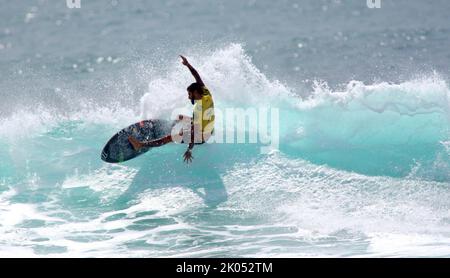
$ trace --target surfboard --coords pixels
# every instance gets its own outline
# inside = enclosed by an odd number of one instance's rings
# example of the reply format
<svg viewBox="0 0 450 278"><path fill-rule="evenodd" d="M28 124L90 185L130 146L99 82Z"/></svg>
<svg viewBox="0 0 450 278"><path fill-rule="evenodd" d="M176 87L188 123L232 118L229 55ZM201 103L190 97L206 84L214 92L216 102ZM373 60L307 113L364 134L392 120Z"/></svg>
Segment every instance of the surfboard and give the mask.
<svg viewBox="0 0 450 278"><path fill-rule="evenodd" d="M104 147L101 153L101 159L106 162L111 163L120 163L134 158L147 152L151 147L144 147L137 151L133 147L127 137L132 136L141 141L146 140L153 140L161 138L170 134L173 126L175 125L175 121L171 121L155 119L156 120L145 120L131 125L117 132L107 143Z"/></svg>

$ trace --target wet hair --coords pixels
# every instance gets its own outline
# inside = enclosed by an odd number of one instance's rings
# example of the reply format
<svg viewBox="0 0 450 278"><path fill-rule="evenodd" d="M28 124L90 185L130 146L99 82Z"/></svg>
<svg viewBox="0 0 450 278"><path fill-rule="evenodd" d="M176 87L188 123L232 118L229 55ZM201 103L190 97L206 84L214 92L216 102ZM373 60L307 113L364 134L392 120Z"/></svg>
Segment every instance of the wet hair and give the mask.
<svg viewBox="0 0 450 278"><path fill-rule="evenodd" d="M195 82L196 83L193 83L187 87L187 91L189 92L193 92L196 91L200 93L202 92L202 87L199 83Z"/></svg>

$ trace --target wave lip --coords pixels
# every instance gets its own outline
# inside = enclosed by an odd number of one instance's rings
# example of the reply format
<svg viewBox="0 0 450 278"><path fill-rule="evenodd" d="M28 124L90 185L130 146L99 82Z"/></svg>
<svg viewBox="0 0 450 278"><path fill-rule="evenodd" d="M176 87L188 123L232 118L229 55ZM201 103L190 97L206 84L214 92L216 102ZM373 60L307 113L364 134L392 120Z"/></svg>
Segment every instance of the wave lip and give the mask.
<svg viewBox="0 0 450 278"><path fill-rule="evenodd" d="M361 82L353 81L347 85L347 90L342 92L333 92L323 84L317 83L311 96L305 100L297 103L298 111L295 116L301 123L296 131L291 133L294 139L290 139L290 133L286 137L286 149L288 153L296 153L301 156L317 163L323 163L340 168L373 175L383 175L406 176L417 162L423 165L428 164L431 168L433 163L438 157L443 156L443 160L448 164L448 159L444 155L449 153L442 142L446 142L450 137L450 91L445 81L437 77L433 77L396 84L381 83L372 85L365 85Z"/></svg>
<svg viewBox="0 0 450 278"><path fill-rule="evenodd" d="M204 77L206 83L212 92L217 108L275 107L280 110L280 150L293 157L306 159L318 164L326 164L337 168L372 175L410 176L413 172L431 179L448 180L446 173L449 168L448 150L445 143L450 141L450 95L448 86L438 74L397 84L383 82L370 85L357 81L350 82L343 91L333 91L324 83L316 82L308 98L297 97L289 87L276 80L271 80L255 67L240 44L231 44L221 49L195 52L190 58ZM164 68L164 72L152 76L148 83L148 90L140 99L140 111L128 103L99 103L83 100L69 111L62 111L55 107L27 107L6 118L0 119L0 139L8 145L19 137L48 136L52 138L71 140L77 136L67 137L60 135L75 125L82 131L98 129L112 133L99 136L107 139L113 132L141 119L154 118L168 118L175 108L179 108L189 114L191 107L185 96L185 88L193 79L179 63L175 61ZM142 64L132 77L122 77L126 85L135 79L135 74L148 72ZM100 137L88 132L83 135L93 139ZM105 142L95 142L95 146ZM0 149L1 154L8 153ZM117 86L122 88L120 81Z"/></svg>

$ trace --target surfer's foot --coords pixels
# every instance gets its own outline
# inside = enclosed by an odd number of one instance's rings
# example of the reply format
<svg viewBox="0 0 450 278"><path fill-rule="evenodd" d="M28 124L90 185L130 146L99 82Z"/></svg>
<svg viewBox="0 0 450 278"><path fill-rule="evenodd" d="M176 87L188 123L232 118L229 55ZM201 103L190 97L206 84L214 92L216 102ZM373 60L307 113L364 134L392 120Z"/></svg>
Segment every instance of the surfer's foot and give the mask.
<svg viewBox="0 0 450 278"><path fill-rule="evenodd" d="M137 151L143 147L143 144L139 141L133 137L131 136L129 136L128 139L135 150Z"/></svg>

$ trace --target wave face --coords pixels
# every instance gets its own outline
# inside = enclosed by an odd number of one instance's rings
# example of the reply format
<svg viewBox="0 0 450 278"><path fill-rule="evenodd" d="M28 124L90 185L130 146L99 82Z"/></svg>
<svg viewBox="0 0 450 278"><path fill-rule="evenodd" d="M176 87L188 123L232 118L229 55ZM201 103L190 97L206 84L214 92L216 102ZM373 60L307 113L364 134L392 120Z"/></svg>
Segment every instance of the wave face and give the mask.
<svg viewBox="0 0 450 278"><path fill-rule="evenodd" d="M167 62L159 75L143 63L125 68L121 79L109 82L104 88L116 99L109 102L80 97L78 102L73 99L73 92L98 89L98 83L79 88L67 86L59 89L59 96L65 105L53 105L49 100L16 108L16 112L1 117L0 125L0 256L144 256L159 257L270 256L447 256L450 242L450 91L445 81L437 74L397 84L382 82L370 85L353 80L342 91L332 91L324 82L316 82L312 90L299 93L277 81L270 80L254 66L240 44L231 44L215 50L192 52L191 62L197 66L213 94L217 108L275 107L279 109L280 148L266 154L260 152L261 144L207 144L194 149L194 163L188 167L181 161L185 146L173 144L151 150L141 157L119 165L104 164L99 157L103 145L116 131L143 118L168 117L175 108L188 108L184 89L192 79L176 60ZM141 77L147 84L146 92L133 100L133 92L126 86Z"/></svg>

